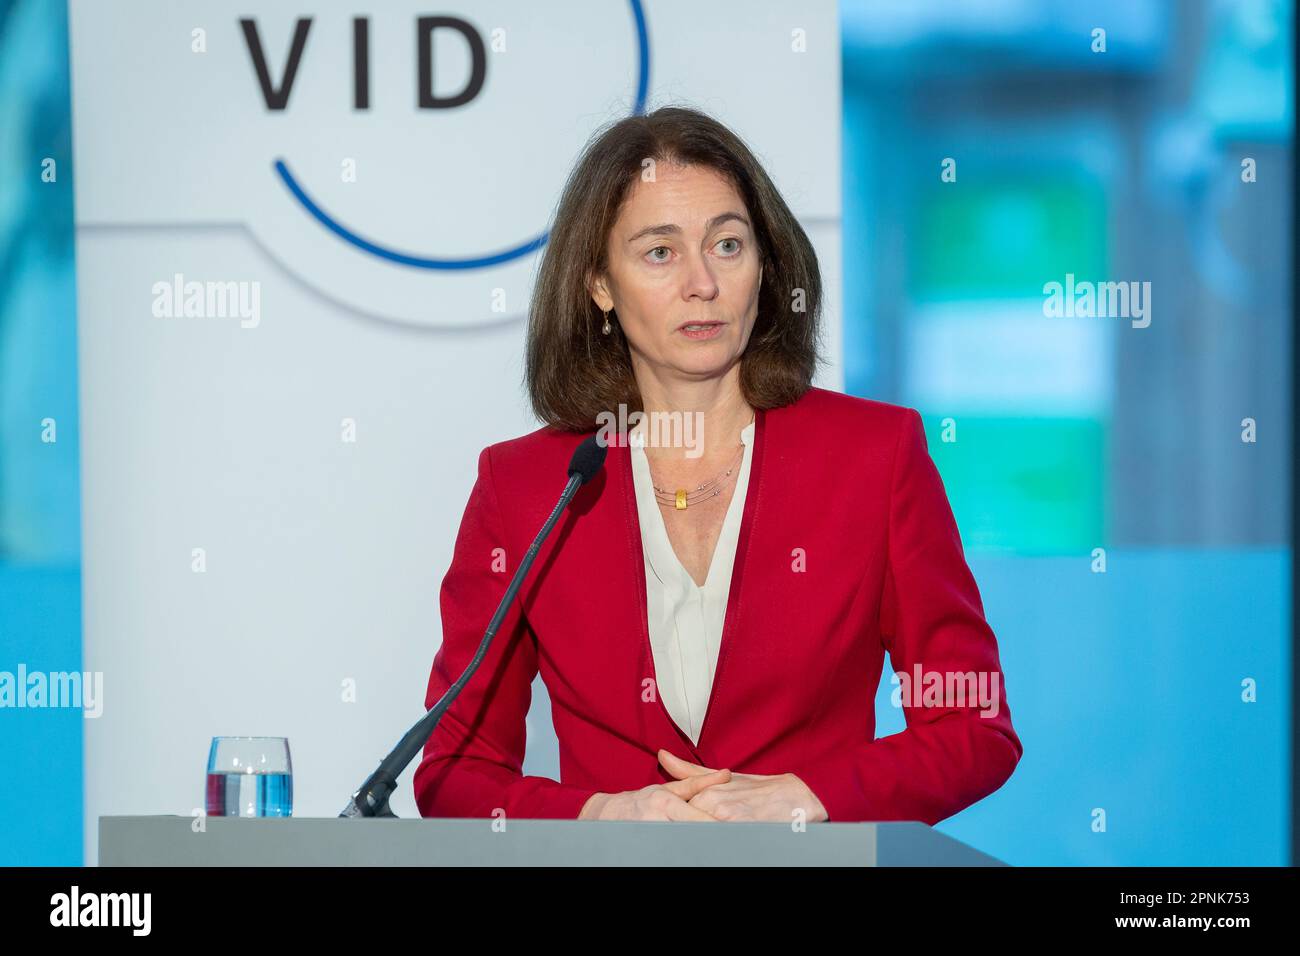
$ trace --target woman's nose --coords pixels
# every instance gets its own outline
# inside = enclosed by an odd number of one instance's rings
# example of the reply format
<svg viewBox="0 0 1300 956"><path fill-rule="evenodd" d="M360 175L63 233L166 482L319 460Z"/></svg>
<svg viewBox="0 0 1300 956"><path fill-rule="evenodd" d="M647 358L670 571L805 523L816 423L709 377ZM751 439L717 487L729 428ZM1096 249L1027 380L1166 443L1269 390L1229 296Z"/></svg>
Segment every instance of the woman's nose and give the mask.
<svg viewBox="0 0 1300 956"><path fill-rule="evenodd" d="M687 296L696 295L704 299L712 299L718 293L718 285L712 267L704 253L697 252L687 256L687 266L684 278L684 291Z"/></svg>

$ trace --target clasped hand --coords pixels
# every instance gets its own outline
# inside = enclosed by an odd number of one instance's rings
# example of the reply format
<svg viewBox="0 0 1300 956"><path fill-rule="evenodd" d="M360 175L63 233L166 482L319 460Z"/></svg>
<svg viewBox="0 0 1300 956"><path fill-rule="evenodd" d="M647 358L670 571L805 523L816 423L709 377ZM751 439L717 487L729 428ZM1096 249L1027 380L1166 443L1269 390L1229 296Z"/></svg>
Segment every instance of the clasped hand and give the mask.
<svg viewBox="0 0 1300 956"><path fill-rule="evenodd" d="M606 819L709 821L748 821L791 822L797 809L806 812L806 822L820 822L829 819L824 806L800 778L791 773L772 775L734 773L728 769L715 769L688 762L662 749L658 751L659 764L676 779L667 783L651 785L639 790L594 794L583 807L578 819Z"/></svg>

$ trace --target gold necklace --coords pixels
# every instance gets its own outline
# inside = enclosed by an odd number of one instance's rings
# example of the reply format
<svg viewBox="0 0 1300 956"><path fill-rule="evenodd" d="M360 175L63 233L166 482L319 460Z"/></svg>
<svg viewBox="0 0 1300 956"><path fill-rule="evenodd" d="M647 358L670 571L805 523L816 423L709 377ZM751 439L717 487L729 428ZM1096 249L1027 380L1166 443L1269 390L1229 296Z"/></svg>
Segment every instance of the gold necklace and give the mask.
<svg viewBox="0 0 1300 956"><path fill-rule="evenodd" d="M677 510L684 510L691 504L714 497L720 493L721 487L708 491L717 483L729 476L743 458L744 448L742 443L740 450L740 454L736 461L721 474L689 491L683 488L672 491L664 489L652 484L656 498L661 504L673 504Z"/></svg>

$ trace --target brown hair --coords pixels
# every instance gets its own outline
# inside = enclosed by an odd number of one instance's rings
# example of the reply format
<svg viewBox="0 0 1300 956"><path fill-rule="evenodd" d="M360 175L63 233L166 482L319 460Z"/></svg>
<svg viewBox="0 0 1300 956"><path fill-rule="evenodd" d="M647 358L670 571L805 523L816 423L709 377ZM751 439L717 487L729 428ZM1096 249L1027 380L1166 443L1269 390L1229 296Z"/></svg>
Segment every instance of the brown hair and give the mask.
<svg viewBox="0 0 1300 956"><path fill-rule="evenodd" d="M535 416L546 424L568 431L596 431L600 412L616 412L622 402L630 412L643 410L625 336L616 322L608 336L599 332L605 318L591 297L588 281L605 271L607 237L635 181L642 175L644 161L707 166L726 176L742 197L753 221L763 273L755 325L741 360L740 381L745 400L754 408L775 408L795 401L810 387L818 361L822 291L819 266L810 240L755 157L741 139L712 117L687 107L664 107L648 114L628 117L596 132L570 174L561 195L530 302L526 348L526 383Z"/></svg>

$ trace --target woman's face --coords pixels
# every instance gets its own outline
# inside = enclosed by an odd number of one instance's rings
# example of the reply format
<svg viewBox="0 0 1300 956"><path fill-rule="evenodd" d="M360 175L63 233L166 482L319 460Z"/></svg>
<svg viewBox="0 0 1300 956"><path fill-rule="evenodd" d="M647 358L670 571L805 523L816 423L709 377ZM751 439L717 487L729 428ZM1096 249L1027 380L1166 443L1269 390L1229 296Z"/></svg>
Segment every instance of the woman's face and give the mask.
<svg viewBox="0 0 1300 956"><path fill-rule="evenodd" d="M634 371L643 385L647 374L661 382L721 377L741 358L756 320L762 268L747 209L735 187L710 167L657 164L654 181L637 180L611 231L607 251L608 272L592 281L592 297L600 309L613 311L629 343Z"/></svg>

